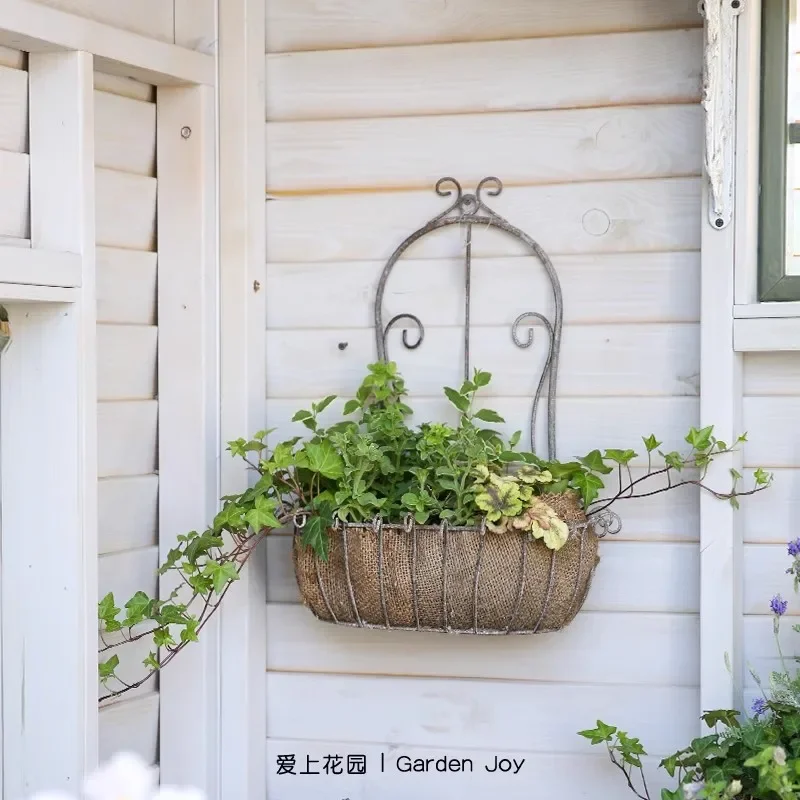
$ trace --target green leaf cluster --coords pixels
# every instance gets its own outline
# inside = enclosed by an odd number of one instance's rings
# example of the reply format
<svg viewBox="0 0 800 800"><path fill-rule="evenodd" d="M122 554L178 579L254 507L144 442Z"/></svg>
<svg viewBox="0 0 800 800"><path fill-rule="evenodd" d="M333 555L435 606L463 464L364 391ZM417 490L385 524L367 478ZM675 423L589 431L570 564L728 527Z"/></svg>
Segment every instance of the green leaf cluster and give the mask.
<svg viewBox="0 0 800 800"><path fill-rule="evenodd" d="M572 492L588 514L599 512L616 502L691 484L706 488L698 479L683 475L689 466L704 473L714 458L731 450L713 437L713 428L690 429L686 439L691 449L687 455L661 452L661 443L652 435L643 439L647 456L647 474L634 478L630 465L640 457L633 449L596 449L565 461L543 458L520 447L521 431L506 435L504 417L477 401L478 394L491 384L491 373L477 369L459 386L442 388L451 410L451 422L425 420L414 424L406 385L394 362L371 363L354 396L336 413L338 398L332 394L296 412L291 420L305 428L304 434L268 445L273 430L260 430L250 439L239 438L228 443L228 451L250 467L254 478L243 492L221 498L221 506L207 530L181 534L158 571L177 587L163 600L139 591L120 608L110 593L97 606L102 644L99 677L115 696L143 683L127 684L119 678L118 659L110 651L124 643L150 636L152 647L144 663L149 670L162 669L187 643L195 641L263 536L293 523L301 532L302 542L324 560L329 556L331 528L338 522L368 523L378 516L393 523L412 518L417 525L485 526L492 534L523 533L557 551L567 540L569 529L547 502L548 495ZM772 476L759 469L754 474L754 489L738 489L742 476L733 470L734 486L730 493L712 492L731 501L769 486ZM668 483L657 490L643 489L644 483L662 477ZM663 466L653 464L652 453L662 456ZM616 490L605 484L609 479L618 483Z"/></svg>

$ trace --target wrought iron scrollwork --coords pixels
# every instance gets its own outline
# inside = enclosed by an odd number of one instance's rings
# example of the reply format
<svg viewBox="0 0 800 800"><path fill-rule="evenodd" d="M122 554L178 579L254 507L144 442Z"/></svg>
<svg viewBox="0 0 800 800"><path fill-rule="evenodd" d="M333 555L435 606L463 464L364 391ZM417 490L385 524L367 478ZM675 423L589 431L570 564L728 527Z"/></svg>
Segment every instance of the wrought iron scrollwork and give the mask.
<svg viewBox="0 0 800 800"><path fill-rule="evenodd" d="M529 319L543 325L548 335L548 351L533 400L530 422L531 450L535 452L535 435L537 412L544 388L547 383L548 458L556 458L556 412L555 403L563 311L562 295L559 279L548 256L538 243L487 205L484 196L497 197L503 192L503 185L499 178L490 176L482 179L472 193L465 193L459 181L452 177L444 177L436 182L435 191L438 196L454 198L447 208L405 239L387 261L379 280L374 308L375 335L379 360L388 360L387 338L390 331L401 320L411 321L416 328L416 337L411 341L408 328L403 328L402 341L405 348L413 351L422 344L425 334L424 324L416 315L406 313L396 315L384 325L383 318L383 299L388 279L397 261L412 244L437 229L457 225L466 228L464 264L465 314L463 347L464 351L464 379L470 378L470 355L473 227L480 230L495 229L501 231L523 243L535 255L546 272L553 292L554 310L552 321L540 312L532 311L519 315L511 325L512 342L519 348L529 348L534 342L534 330L529 327L527 340L520 339L519 332L523 321Z"/></svg>

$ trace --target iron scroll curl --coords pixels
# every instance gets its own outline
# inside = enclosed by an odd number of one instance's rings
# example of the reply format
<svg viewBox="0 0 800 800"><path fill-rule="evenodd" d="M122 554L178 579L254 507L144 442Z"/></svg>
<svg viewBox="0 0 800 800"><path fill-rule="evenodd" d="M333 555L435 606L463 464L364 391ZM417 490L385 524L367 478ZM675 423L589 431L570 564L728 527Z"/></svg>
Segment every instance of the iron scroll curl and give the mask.
<svg viewBox="0 0 800 800"><path fill-rule="evenodd" d="M390 330L403 320L414 324L415 331L411 334L407 326L402 332L402 342L405 348L415 351L423 342L426 333L423 323L416 315L405 313L395 315L385 325L383 319L383 300L388 281L394 267L409 247L420 239L437 230L452 226L459 226L466 229L464 262L465 314L463 349L464 379L470 378L470 326L472 267L472 243L473 229L501 231L521 242L538 260L544 269L552 289L554 308L552 319L537 311L527 311L517 316L510 326L512 344L523 349L531 347L535 340L534 323L544 327L548 340L547 354L533 399L530 420L530 443L532 452L536 452L536 423L538 407L547 384L547 458L556 459L556 392L562 330L563 302L559 278L548 255L534 239L489 207L484 199L484 194L495 198L503 192L503 185L499 178L492 176L481 179L472 193L465 193L460 183L453 177L442 177L435 185L435 193L442 197L455 197L447 208L411 234L398 246L385 264L377 286L374 307L374 325L378 360L388 361L387 340ZM529 320L527 339L520 338L520 328L525 320Z"/></svg>

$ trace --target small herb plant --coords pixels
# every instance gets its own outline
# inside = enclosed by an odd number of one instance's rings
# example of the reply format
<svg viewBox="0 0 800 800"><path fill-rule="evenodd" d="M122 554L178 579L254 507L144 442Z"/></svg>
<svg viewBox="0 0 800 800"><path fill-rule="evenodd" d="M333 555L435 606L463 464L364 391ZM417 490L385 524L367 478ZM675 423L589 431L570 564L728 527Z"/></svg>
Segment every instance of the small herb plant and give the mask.
<svg viewBox="0 0 800 800"><path fill-rule="evenodd" d="M658 765L678 784L674 790L662 789L660 800L795 800L800 794L800 674L788 670L779 639L781 621L789 603L778 594L770 601L776 645L782 669L772 673L766 691L756 672L750 671L762 694L752 704L750 717L741 722L739 712L732 710L711 710L701 717L710 730L708 735L696 738L686 747L662 760ZM597 727L578 733L595 745L605 745L612 763L621 770L629 788L641 800L652 800L645 777L642 760L647 754L640 741L615 727L598 720ZM786 573L794 575L795 593L800 586L800 538L788 543L788 553L793 560ZM800 633L800 625L794 624L792 630Z"/></svg>
<svg viewBox="0 0 800 800"><path fill-rule="evenodd" d="M654 435L643 437L648 466L646 473L634 479L630 465L639 457L635 450L597 449L568 461L545 459L519 448L520 431L506 438L492 426L505 422L495 410L475 407L476 394L491 383L491 374L477 369L459 388L445 387L443 392L457 412L457 425L427 421L412 427L405 383L393 362L372 363L354 398L344 404L343 419L325 428L319 417L337 397L330 395L293 416L309 433L268 447L269 430L258 431L252 439L229 442L231 455L244 459L257 475L253 485L241 494L222 498L222 507L208 530L181 535L158 572L177 576L180 586L163 601L138 592L120 609L111 593L98 603L104 661L99 665L101 682L118 684L106 697L119 695L141 684L172 660L187 643L195 641L263 536L302 517L302 542L323 559L328 558L330 529L337 522L370 522L377 516L396 523L411 518L419 525L484 526L491 535L526 533L554 551L564 546L570 530L547 503L547 496L573 492L587 514L600 513L618 501L644 497L684 486L694 485L738 506L738 497L766 489L773 477L760 469L754 471L752 488L739 489L743 476L733 469L730 492L714 491L703 483L711 462L745 440L744 434L732 446L713 437L713 427L691 428L686 437L689 453L665 452ZM125 683L118 675L119 658L109 653L121 644L151 636L153 649L143 663L151 672L135 684ZM609 478L617 487L601 498Z"/></svg>

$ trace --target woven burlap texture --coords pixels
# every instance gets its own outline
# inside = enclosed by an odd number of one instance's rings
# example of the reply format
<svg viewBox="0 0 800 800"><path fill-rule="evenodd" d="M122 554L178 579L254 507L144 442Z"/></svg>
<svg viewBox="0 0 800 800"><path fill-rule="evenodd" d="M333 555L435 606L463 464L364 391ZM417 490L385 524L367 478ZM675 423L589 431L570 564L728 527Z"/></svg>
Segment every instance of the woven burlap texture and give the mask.
<svg viewBox="0 0 800 800"><path fill-rule="evenodd" d="M324 561L302 542L299 530L293 540L293 559L296 577L302 600L318 619L340 624L471 633L541 633L559 630L571 622L585 601L598 560L598 540L591 526L575 529L564 546L555 552L523 532L496 534L476 528L442 530L439 526L416 526L410 531L402 525L384 524L377 529L369 525L330 530L329 559ZM573 493L541 496L567 524L586 522L586 516Z"/></svg>

